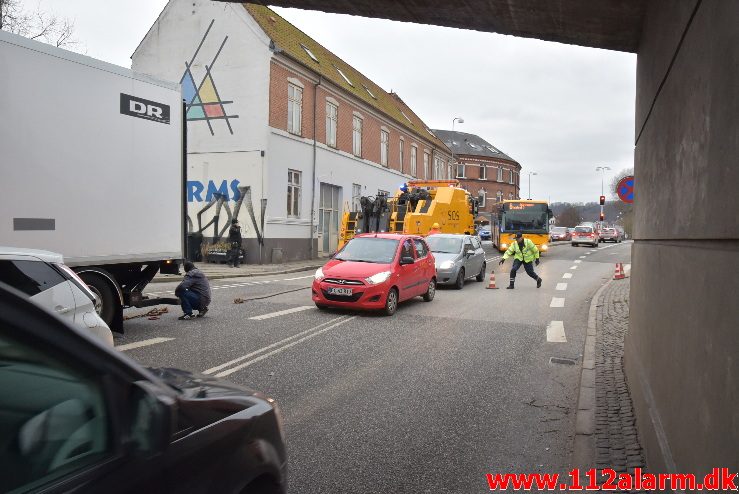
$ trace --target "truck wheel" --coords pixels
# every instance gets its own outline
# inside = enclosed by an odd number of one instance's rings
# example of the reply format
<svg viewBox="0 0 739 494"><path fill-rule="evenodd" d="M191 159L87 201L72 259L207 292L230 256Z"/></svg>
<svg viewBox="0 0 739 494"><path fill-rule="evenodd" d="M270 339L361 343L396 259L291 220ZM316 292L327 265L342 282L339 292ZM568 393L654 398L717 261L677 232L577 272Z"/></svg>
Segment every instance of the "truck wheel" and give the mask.
<svg viewBox="0 0 739 494"><path fill-rule="evenodd" d="M484 281L485 276L486 272L486 264L487 263L483 262L481 270L476 277L476 281L480 282Z"/></svg>
<svg viewBox="0 0 739 494"><path fill-rule="evenodd" d="M99 274L88 272L84 272L79 275L97 298L95 305L95 309L98 314L105 322L109 326L111 326L116 310L117 304L114 289L110 286L110 282L105 278Z"/></svg>
<svg viewBox="0 0 739 494"><path fill-rule="evenodd" d="M464 268L460 268L455 284L455 288L459 290L463 288L464 287L465 279L465 273Z"/></svg>

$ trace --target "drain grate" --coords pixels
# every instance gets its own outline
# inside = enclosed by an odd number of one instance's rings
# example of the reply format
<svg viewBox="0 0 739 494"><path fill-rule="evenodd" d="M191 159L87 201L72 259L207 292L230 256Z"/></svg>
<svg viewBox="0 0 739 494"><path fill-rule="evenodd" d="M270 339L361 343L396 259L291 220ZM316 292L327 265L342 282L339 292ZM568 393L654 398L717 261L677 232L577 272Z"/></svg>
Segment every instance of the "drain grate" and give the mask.
<svg viewBox="0 0 739 494"><path fill-rule="evenodd" d="M576 363L576 359L567 358L563 357L550 357L549 362L550 364L571 365L575 365Z"/></svg>

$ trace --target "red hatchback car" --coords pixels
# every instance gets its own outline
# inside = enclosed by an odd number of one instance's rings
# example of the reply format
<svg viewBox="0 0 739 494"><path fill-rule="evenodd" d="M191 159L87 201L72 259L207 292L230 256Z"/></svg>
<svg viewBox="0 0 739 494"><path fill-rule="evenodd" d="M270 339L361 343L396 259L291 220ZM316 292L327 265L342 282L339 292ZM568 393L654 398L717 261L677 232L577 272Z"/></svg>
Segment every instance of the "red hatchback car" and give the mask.
<svg viewBox="0 0 739 494"><path fill-rule="evenodd" d="M428 302L434 299L436 287L435 260L423 238L413 235L391 234L362 234L352 239L325 265L316 271L312 288L312 299L319 309L330 307L355 309L382 310L387 316L395 313L400 302L419 296Z"/></svg>

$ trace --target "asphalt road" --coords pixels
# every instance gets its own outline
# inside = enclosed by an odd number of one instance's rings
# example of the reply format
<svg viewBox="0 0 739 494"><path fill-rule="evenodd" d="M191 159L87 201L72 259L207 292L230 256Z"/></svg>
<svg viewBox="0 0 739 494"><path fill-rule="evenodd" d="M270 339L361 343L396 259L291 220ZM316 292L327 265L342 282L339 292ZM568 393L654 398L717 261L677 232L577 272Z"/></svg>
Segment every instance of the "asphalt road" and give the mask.
<svg viewBox="0 0 739 494"><path fill-rule="evenodd" d="M630 243L595 248L555 246L544 256L537 271L544 280L542 289L520 269L515 290L505 290L511 261L499 267L494 252L489 252L488 273L494 266L499 290L486 290L487 282L468 281L463 290L439 289L433 302L425 304L420 298L401 305L395 317L314 309L310 297L311 273L214 281L214 299L206 318L178 322L179 308L173 307L159 319L135 318L126 321L126 335L115 342L131 357L147 366L170 366L210 373L264 392L276 399L283 413L288 444L290 491L296 493L487 492L485 473L526 472L566 472L570 465L580 370L590 298L613 273L615 262L630 263ZM173 284L155 284L150 288L162 294L175 288ZM552 364L550 357L573 359L576 365ZM235 298L254 299L234 304ZM129 317L145 312L127 311Z"/></svg>

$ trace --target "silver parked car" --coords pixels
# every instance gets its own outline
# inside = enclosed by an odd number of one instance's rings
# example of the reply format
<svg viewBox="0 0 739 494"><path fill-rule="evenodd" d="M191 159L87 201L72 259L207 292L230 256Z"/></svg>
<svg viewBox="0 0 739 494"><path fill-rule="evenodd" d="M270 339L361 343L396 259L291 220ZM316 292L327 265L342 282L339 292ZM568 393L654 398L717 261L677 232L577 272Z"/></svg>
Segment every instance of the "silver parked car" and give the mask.
<svg viewBox="0 0 739 494"><path fill-rule="evenodd" d="M84 282L70 268L65 265L61 254L46 251L16 248L0 247L0 281L26 294L33 302L55 313L67 322L92 332L112 347L113 337L110 329L96 312L96 298Z"/></svg>
<svg viewBox="0 0 739 494"><path fill-rule="evenodd" d="M435 234L427 237L426 241L434 256L437 274L437 284L452 284L458 289L463 288L466 279L473 277L480 282L484 280L486 271L485 253L478 237L469 235L457 234Z"/></svg>

